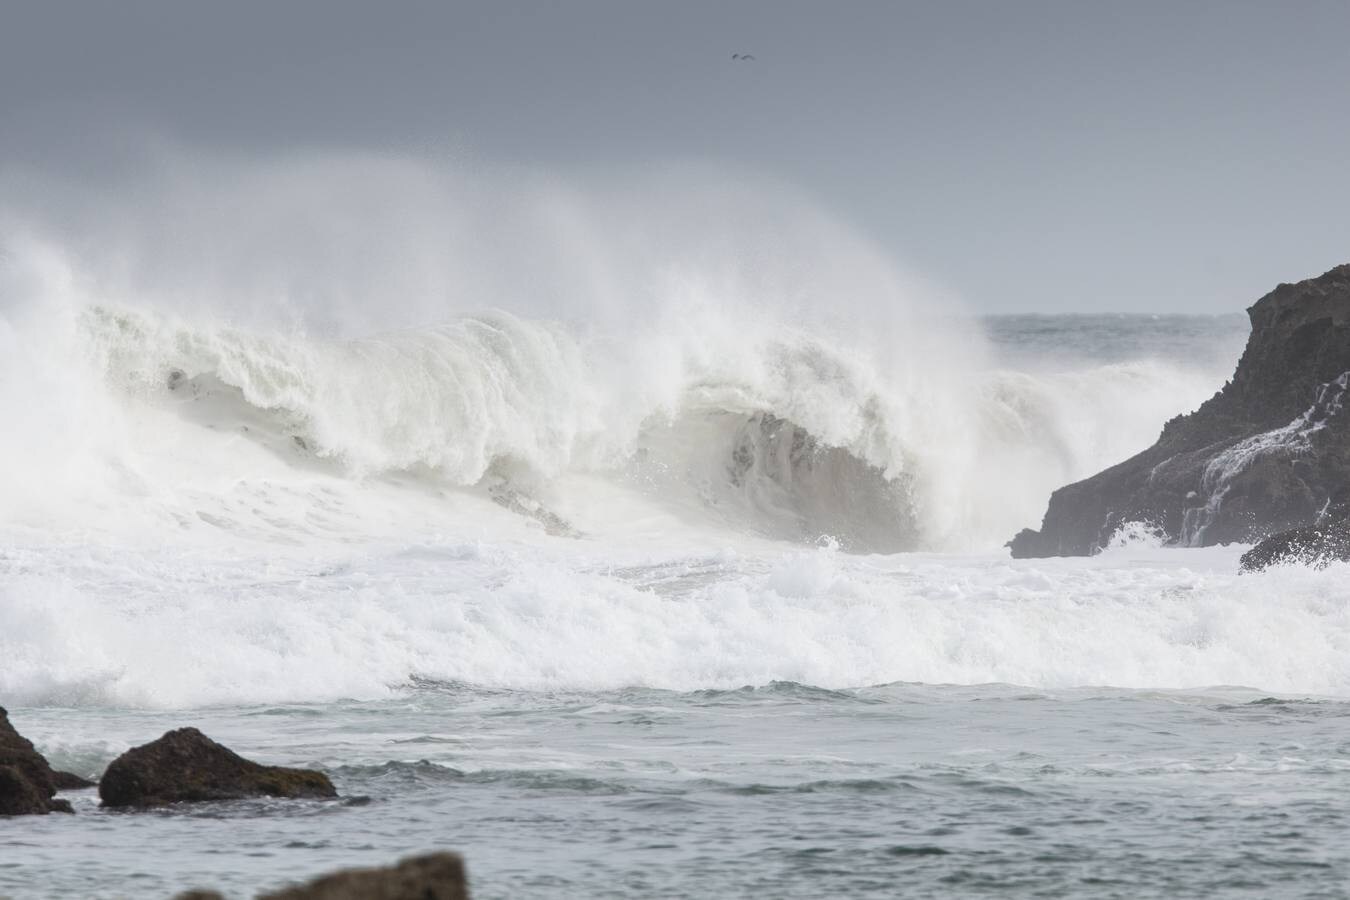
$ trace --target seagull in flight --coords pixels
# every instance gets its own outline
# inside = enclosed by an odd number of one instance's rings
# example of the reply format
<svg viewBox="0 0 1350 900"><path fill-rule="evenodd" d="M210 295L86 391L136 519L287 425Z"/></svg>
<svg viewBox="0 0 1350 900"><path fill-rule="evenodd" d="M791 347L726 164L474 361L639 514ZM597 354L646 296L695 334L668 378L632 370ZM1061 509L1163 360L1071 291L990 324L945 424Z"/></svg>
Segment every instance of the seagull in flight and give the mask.
<svg viewBox="0 0 1350 900"><path fill-rule="evenodd" d="M736 53L732 55L731 59L745 62L754 61L755 57L749 54L744 54Z"/></svg>

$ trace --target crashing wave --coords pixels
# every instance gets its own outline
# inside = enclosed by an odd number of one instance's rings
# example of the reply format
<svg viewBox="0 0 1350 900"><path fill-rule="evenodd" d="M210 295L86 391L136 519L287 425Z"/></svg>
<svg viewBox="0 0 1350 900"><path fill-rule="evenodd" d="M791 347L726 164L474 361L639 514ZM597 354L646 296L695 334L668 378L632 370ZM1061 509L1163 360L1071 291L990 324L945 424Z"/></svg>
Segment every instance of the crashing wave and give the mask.
<svg viewBox="0 0 1350 900"><path fill-rule="evenodd" d="M70 429L99 420L102 430L82 438L87 460L43 463L82 471L108 509L121 491L168 499L174 521L231 522L240 510L211 509L210 484L196 486L187 511L172 502L192 465L232 466L241 439L282 465L267 481L312 473L359 483L388 480L428 492L469 490L559 536L591 533L615 522L577 507L577 493L557 489L573 476L598 477L662 506L773 539L812 542L828 536L846 550L863 553L989 546L1050 487L1090 469L1131 442L1142 443L1178 401L1178 386L1198 397L1208 387L1202 375L1150 360L1064 373L916 369L881 361L854 346L777 323L749 334L713 319L682 331L643 336L624 347L554 324L498 313L458 318L436 326L344 340L195 323L138 308L92 303L73 312L73 338L60 348L66 377L83 395ZM197 446L196 433L219 436L215 446ZM708 352L713 339L738 352ZM65 396L51 395L59 415ZM27 460L10 473L34 470Z"/></svg>
<svg viewBox="0 0 1350 900"><path fill-rule="evenodd" d="M639 450L639 472L674 471L676 476L695 488L703 502L737 524L771 538L809 543L827 536L848 552L887 553L915 549L924 539L916 515L912 475L903 471L890 475L844 447L827 445L805 428L771 412L736 413L716 410L688 413L671 426L647 430Z"/></svg>

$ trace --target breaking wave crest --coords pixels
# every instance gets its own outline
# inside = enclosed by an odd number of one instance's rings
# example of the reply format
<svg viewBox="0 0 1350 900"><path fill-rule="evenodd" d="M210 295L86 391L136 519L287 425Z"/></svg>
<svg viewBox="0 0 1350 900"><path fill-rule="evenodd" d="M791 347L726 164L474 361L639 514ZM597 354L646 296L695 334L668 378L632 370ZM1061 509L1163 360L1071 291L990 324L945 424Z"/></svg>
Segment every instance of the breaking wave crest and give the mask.
<svg viewBox="0 0 1350 900"><path fill-rule="evenodd" d="M95 304L78 308L59 363L48 357L37 368L59 369L77 403L68 412L83 419L83 432L53 457L10 468L12 496L43 466L86 467L75 488L96 491L108 507L174 493L193 463L256 473L259 463L237 448L266 452L275 482L321 473L357 486L395 477L424 490L488 490L502 505L548 517L557 533L577 533L560 486L573 477L594 477L695 519L776 539L811 542L826 536L855 553L993 547L1036 513L1049 491L1152 439L1156 423L1208 388L1202 375L1152 360L1040 375L992 368L896 374L865 352L781 325L735 336L735 354L713 353L679 335L639 335L640 358L664 360L660 370L645 370L632 357L620 367L612 340L588 340L554 322L528 320L502 312L462 317L436 326L344 340L193 324L155 311ZM58 428L35 425L25 434L37 443L82 425L68 421ZM737 327L706 319L693 334L738 333Z"/></svg>
<svg viewBox="0 0 1350 900"><path fill-rule="evenodd" d="M382 696L417 677L505 687L732 687L786 680L835 688L896 680L1181 686L1226 682L1335 693L1350 689L1336 650L1346 635L1343 605L1327 598L1328 572L1233 578L1234 553L1194 550L1198 574L1139 534L1093 559L1018 565L999 550L1009 535L1040 517L1048 493L1149 445L1165 420L1200 403L1222 382L1228 362L1102 354L1095 326L1037 319L1035 360L1009 362L985 336L985 327L865 241L797 201L762 202L736 186L586 193L548 185L483 192L418 168L367 160L236 173L223 166L50 219L41 210L73 201L48 184L25 206L23 180L0 180L11 208L0 212L0 692L12 702L173 705ZM1051 327L1074 352L1045 353ZM1270 616L1289 641L1269 650Z"/></svg>
<svg viewBox="0 0 1350 900"><path fill-rule="evenodd" d="M557 534L604 533L618 517L578 499L577 478L596 478L680 518L777 539L830 539L859 552L994 547L1038 516L1048 492L1149 444L1164 420L1199 403L1220 380L1203 365L1144 359L1030 371L1000 368L977 322L858 236L783 191L764 192L685 172L637 189L564 190L553 184L481 184L404 161L341 159L237 168L219 162L127 187L119 204L34 178L0 178L12 205L0 211L0 414L11 427L0 464L0 494L21 521L89 520L100 511L125 531L127 505L155 519L231 518L212 497L247 476L281 490L305 490L320 472L353 490L391 479L424 492L479 491Z"/></svg>

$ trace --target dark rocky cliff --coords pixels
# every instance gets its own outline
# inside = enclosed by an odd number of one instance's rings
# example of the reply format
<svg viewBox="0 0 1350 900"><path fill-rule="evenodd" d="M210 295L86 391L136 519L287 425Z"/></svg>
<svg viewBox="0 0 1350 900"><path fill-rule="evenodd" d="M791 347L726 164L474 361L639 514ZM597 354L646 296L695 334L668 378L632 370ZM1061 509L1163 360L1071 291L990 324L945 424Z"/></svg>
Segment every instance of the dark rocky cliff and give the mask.
<svg viewBox="0 0 1350 900"><path fill-rule="evenodd" d="M1350 482L1350 418L1341 414L1342 399L1350 379L1350 267L1347 263L1313 279L1278 286L1247 310L1253 329L1231 382L1193 413L1167 421L1155 446L1094 476L1053 492L1040 531L1024 530L1009 543L1013 557L1090 555L1106 545L1123 522L1148 522L1171 542L1194 546L1256 541L1282 530L1314 525L1329 507L1343 505Z"/></svg>

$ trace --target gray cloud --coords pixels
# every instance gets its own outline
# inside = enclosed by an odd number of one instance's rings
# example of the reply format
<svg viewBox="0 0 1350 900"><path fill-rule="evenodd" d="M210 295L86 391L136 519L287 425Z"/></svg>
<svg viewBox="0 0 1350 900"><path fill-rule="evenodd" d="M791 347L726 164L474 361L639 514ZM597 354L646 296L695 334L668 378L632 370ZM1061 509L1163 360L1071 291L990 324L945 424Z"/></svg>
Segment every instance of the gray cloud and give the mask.
<svg viewBox="0 0 1350 900"><path fill-rule="evenodd" d="M1279 281L1311 275L1349 257L1350 59L1341 47L1350 25L1346 3L846 3L376 3L314 2L215 4L126 0L120 3L6 3L0 47L0 165L37 166L93 180L143 162L146 134L247 158L336 147L598 178L608 169L695 161L794 185L895 253L987 310L1232 310ZM752 64L731 61L737 51L755 54Z"/></svg>

